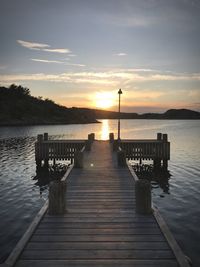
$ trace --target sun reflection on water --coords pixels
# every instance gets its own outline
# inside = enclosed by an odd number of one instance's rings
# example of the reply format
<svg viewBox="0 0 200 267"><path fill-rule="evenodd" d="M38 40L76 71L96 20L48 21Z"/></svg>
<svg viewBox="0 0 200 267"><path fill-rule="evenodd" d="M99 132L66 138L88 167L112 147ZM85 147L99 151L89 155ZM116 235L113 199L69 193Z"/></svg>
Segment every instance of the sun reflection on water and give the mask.
<svg viewBox="0 0 200 267"><path fill-rule="evenodd" d="M101 136L101 140L108 140L109 138L109 133L110 131L109 124L108 120L104 120L102 121Z"/></svg>

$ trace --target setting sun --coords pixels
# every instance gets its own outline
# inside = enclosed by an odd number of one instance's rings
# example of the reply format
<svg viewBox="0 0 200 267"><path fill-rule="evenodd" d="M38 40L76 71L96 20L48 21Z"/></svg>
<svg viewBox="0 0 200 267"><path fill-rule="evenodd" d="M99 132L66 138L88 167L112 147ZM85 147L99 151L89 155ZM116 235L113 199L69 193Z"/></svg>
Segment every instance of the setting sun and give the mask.
<svg viewBox="0 0 200 267"><path fill-rule="evenodd" d="M106 108L110 108L110 107L114 106L115 98L113 93L107 92L99 92L95 94L95 96L94 103L97 108L102 108L102 109Z"/></svg>

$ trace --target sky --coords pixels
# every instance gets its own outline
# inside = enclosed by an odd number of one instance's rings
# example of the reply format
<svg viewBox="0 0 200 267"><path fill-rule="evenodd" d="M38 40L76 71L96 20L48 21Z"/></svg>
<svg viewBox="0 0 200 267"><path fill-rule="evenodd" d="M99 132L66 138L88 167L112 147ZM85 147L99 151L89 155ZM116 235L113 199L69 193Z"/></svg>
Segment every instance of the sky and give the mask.
<svg viewBox="0 0 200 267"><path fill-rule="evenodd" d="M121 110L128 112L163 112L171 108L186 108L200 111L200 0L83 0L0 0L0 86L8 86L13 83L24 86L29 88L33 96L51 99L57 103L68 107L77 106L75 107L102 108L116 111L118 103L118 91L120 87L123 92L121 96Z"/></svg>

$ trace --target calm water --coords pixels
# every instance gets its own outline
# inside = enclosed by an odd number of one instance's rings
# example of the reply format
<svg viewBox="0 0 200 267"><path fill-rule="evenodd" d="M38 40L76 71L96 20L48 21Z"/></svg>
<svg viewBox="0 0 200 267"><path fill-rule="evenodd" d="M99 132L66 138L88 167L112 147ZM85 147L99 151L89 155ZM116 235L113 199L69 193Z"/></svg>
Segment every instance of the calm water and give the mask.
<svg viewBox="0 0 200 267"><path fill-rule="evenodd" d="M82 139L87 138L88 133L94 132L97 139L108 139L108 132L114 132L116 137L117 120L103 120L101 124L83 125L11 127L0 127L0 134L0 224L0 257L2 262L6 258L21 236L25 231L35 215L44 202L47 197L47 189L40 195L40 190L33 178L35 174L34 149L34 144L37 134L47 132L57 138L74 139ZM146 138L156 138L156 132L168 133L169 139L171 143L171 159L169 163L169 170L172 176L169 181L169 193L164 193L161 188L153 188L153 194L154 204L158 207L168 224L176 239L185 253L193 260L194 266L200 266L200 230L199 226L200 220L200 148L199 144L200 130L200 121L179 121L145 120L123 120L121 123L121 138L139 139Z"/></svg>

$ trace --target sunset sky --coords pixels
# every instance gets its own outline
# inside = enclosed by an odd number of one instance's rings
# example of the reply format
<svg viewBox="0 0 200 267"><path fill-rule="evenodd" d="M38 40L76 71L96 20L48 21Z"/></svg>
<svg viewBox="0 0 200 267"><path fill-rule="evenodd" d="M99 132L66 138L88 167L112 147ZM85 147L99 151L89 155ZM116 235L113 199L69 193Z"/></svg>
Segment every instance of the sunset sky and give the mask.
<svg viewBox="0 0 200 267"><path fill-rule="evenodd" d="M51 99L60 104L67 106L106 108L112 110L117 110L117 92L120 87L123 91L122 100L122 111L147 112L161 112L171 108L185 108L200 110L200 0L194 0L0 0L0 85L8 86L12 83L20 84L29 88L32 95Z"/></svg>

